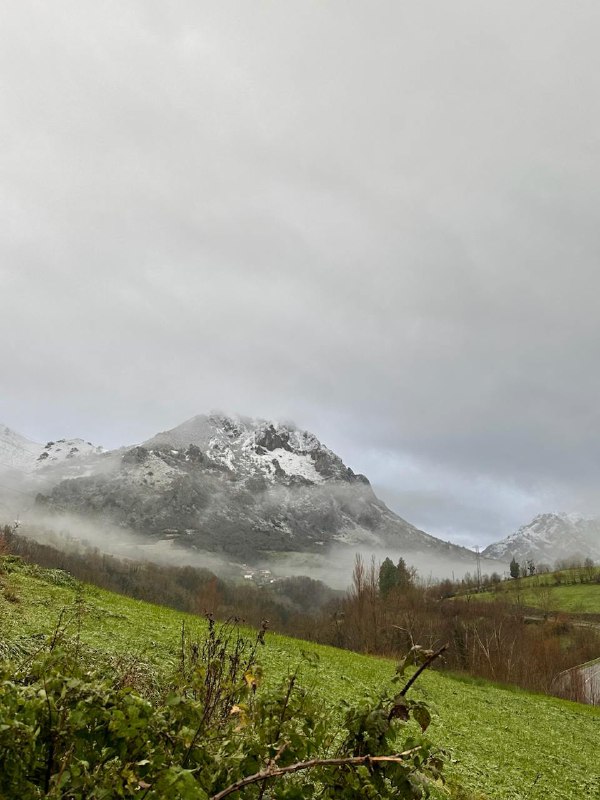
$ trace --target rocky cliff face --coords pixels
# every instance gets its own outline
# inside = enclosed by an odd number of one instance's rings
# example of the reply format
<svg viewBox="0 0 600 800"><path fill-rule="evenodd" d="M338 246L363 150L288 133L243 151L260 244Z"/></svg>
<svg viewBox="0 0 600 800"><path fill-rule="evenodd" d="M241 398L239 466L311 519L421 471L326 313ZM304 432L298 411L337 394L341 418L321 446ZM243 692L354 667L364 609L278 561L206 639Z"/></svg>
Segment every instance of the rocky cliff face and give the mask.
<svg viewBox="0 0 600 800"><path fill-rule="evenodd" d="M600 520L586 518L577 514L547 513L536 516L532 521L504 539L487 547L483 554L487 557L509 560L513 557L522 564L531 559L536 564L544 563L552 566L556 560L568 559L575 557L583 560L587 557L600 562Z"/></svg>
<svg viewBox="0 0 600 800"><path fill-rule="evenodd" d="M143 444L145 448L155 451L173 451L193 445L206 455L214 464L224 466L233 474L242 479L252 476L263 478L271 483L286 485L312 485L331 480L368 483L366 478L354 474L352 470L346 467L338 456L319 442L313 434L299 430L292 425L284 425L242 417L235 418L215 414L196 416L174 429L158 434Z"/></svg>
<svg viewBox="0 0 600 800"><path fill-rule="evenodd" d="M257 561L272 553L328 553L333 546L351 547L407 553L418 552L473 564L472 552L441 541L421 531L389 510L375 495L367 479L345 466L341 459L314 436L291 425L214 414L198 416L139 445L97 456L93 465L87 462L86 474L56 483L50 490L38 493L37 507L48 512L73 512L98 521L104 520L159 539L167 539L184 548L220 553L250 562Z"/></svg>

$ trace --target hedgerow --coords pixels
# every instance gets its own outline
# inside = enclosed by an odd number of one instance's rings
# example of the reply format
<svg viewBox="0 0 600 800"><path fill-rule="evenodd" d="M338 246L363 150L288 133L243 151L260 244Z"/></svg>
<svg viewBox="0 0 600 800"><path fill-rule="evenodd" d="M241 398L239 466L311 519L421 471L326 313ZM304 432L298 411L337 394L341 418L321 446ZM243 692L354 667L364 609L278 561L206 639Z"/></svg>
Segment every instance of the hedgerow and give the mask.
<svg viewBox="0 0 600 800"><path fill-rule="evenodd" d="M377 696L352 698L344 704L342 724L305 688L304 676L311 668L310 658L273 689L263 680L258 655L265 640L265 627L252 639L242 634L235 621L217 625L211 618L205 639L195 642L182 630L179 665L172 675L160 680L130 662L113 663L83 648L78 636L59 629L39 648L18 659L0 661L0 797L27 800L50 798L102 800L129 798L187 800L222 800L230 795L247 798L399 798L448 797L443 781L443 754L433 748L424 733L431 719L425 703L406 698L415 676L401 689L401 670L392 679L388 688ZM426 653L420 671L438 654Z"/></svg>

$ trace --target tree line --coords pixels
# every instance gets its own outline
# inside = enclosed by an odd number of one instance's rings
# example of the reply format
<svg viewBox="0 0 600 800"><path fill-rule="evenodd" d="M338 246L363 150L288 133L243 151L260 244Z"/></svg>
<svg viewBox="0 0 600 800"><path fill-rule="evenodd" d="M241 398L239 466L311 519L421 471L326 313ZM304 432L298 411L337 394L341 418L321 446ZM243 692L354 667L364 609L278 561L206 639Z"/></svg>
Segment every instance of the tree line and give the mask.
<svg viewBox="0 0 600 800"><path fill-rule="evenodd" d="M345 593L335 593L322 583L307 577L288 578L268 587L226 582L208 570L125 560L91 549L85 552L65 552L16 534L5 527L0 543L6 550L34 564L67 571L79 580L136 598L197 614L209 613L223 620L237 615L256 628L267 618L272 629L312 642L326 644L365 653L396 656L419 644L433 650L446 642L451 643L440 668L547 693L560 693L555 683L558 673L598 657L600 650L600 634L596 629L573 626L567 615L547 615L547 621L531 619L522 607L506 601L501 593L494 602L483 602L468 581L455 582L447 580L424 585L418 581L416 571L401 558L396 565L388 558L381 564L356 557L350 589ZM493 578L482 577L481 584L493 585Z"/></svg>

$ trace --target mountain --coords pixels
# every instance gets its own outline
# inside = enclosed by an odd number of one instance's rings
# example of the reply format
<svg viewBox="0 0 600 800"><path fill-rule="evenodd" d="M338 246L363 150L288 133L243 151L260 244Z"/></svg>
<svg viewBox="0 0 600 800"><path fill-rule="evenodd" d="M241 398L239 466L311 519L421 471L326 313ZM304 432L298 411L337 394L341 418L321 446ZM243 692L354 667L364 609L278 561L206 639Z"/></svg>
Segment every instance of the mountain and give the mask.
<svg viewBox="0 0 600 800"><path fill-rule="evenodd" d="M485 557L509 560L513 557L522 564L530 558L536 564L544 563L552 566L556 560L567 559L574 557L581 559L588 557L600 562L600 519L588 518L576 514L556 513L547 513L536 516L532 521L504 539L487 547L482 553Z"/></svg>
<svg viewBox="0 0 600 800"><path fill-rule="evenodd" d="M42 452L41 446L27 439L4 425L0 424L0 471L12 470L25 471L32 469L38 456Z"/></svg>
<svg viewBox="0 0 600 800"><path fill-rule="evenodd" d="M375 494L366 476L357 474L312 434L293 425L213 413L195 417L170 430L161 432L141 444L106 452L92 445L78 446L79 440L63 440L43 446L6 435L7 442L22 455L25 479L20 491L29 491L37 499L32 513L45 520L70 517L142 536L147 544L166 544L190 556L206 553L254 564L283 560L297 572L323 567L325 580L336 565L348 576L354 550L403 557L426 575L459 575L475 569L475 553L426 534L390 510ZM482 566L488 571L502 571L505 565L490 561Z"/></svg>
<svg viewBox="0 0 600 800"><path fill-rule="evenodd" d="M63 439L48 442L44 445L34 442L15 432L5 425L0 424L0 473L14 471L18 473L32 473L50 465L61 465L72 459L103 452L103 449L81 439Z"/></svg>
<svg viewBox="0 0 600 800"><path fill-rule="evenodd" d="M344 466L342 460L330 450L321 444L313 434L298 430L293 424L282 425L262 420L213 414L196 416L173 429L156 435L142 445L146 448L158 451L175 448L185 448L192 444L206 454L210 460L242 478L261 477L273 483L288 485L306 485L319 484L329 480L369 483L364 476L354 474L352 470Z"/></svg>

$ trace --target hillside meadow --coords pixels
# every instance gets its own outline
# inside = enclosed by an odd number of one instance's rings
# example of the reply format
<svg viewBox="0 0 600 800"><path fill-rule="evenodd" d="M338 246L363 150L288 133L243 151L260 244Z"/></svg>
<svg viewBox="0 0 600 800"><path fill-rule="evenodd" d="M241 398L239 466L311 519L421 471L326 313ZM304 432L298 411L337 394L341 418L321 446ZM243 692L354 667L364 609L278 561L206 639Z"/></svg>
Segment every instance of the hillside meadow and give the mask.
<svg viewBox="0 0 600 800"><path fill-rule="evenodd" d="M425 671L411 692L415 698L425 698L435 714L427 735L451 756L446 774L479 797L491 800L583 800L600 798L600 760L597 755L600 738L600 709L433 671ZM83 611L82 642L100 651L131 656L161 672L169 669L178 659L182 624L201 635L206 623L200 618L104 591L92 586L82 586L58 570L43 570L8 557L4 562L4 587L0 597L0 649L16 648L38 634L52 634L61 615L65 621L78 598ZM317 657L316 666L301 668L301 680L325 703L337 709L342 699L385 686L396 669L394 661L311 644L269 633L261 658L266 680L275 682L302 663L306 652Z"/></svg>
<svg viewBox="0 0 600 800"><path fill-rule="evenodd" d="M501 599L525 606L539 608L546 613L563 612L578 614L591 614L600 615L600 582L589 582L585 583L573 582L561 578L551 574L505 581L497 585L493 592L485 592L478 595L478 599L487 600Z"/></svg>

